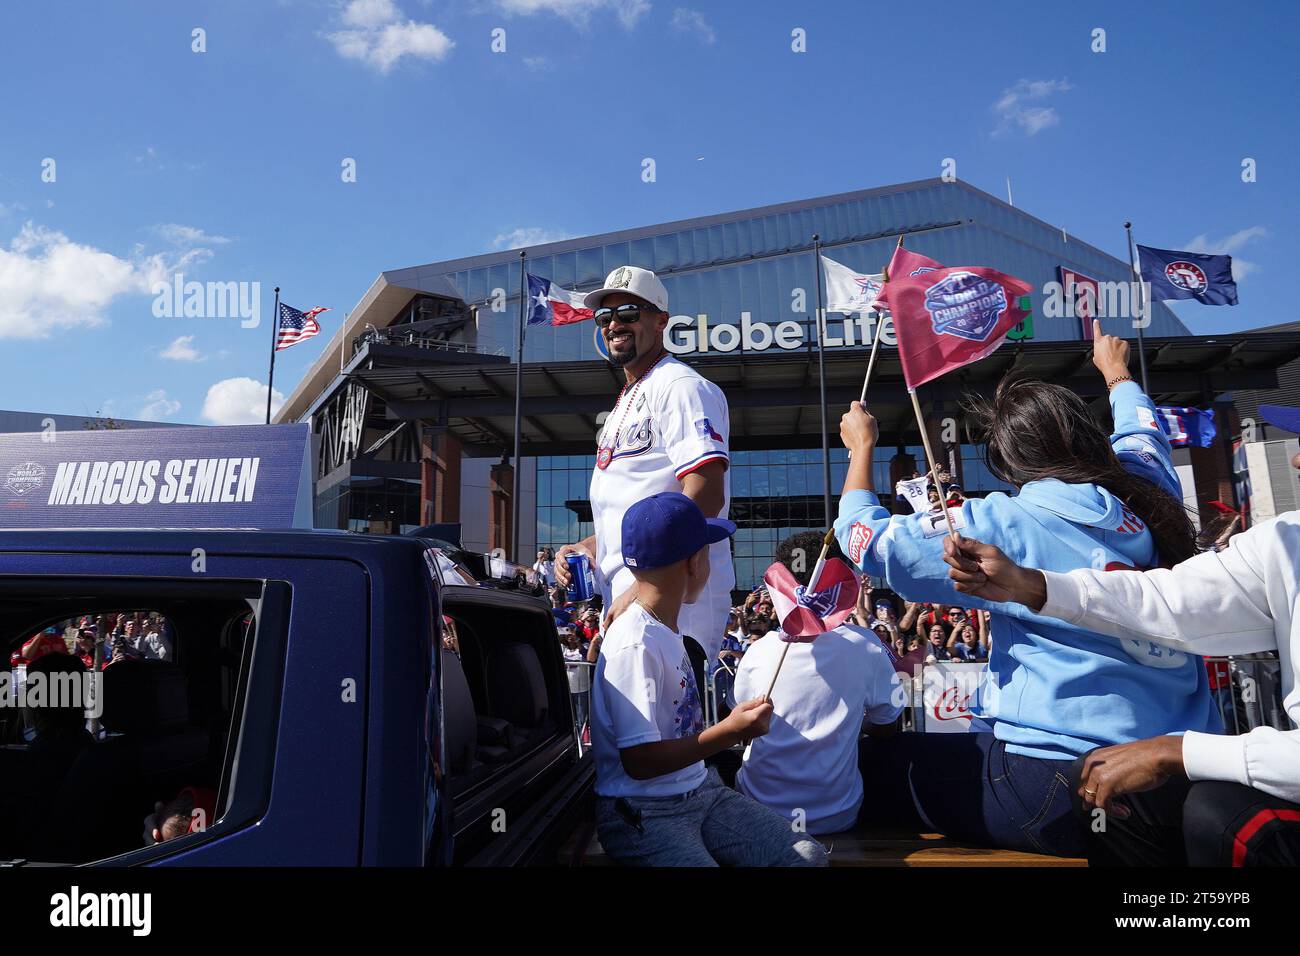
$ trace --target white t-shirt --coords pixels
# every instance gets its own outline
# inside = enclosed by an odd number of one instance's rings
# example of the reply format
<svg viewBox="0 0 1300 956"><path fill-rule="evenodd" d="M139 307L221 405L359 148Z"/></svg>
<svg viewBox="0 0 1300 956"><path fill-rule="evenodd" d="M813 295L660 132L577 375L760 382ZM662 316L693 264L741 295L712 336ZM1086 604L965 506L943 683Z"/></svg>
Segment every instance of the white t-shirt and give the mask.
<svg viewBox="0 0 1300 956"><path fill-rule="evenodd" d="M729 410L721 389L672 356L663 358L640 382L640 387L629 386L609 415L597 443L599 449L612 443L613 452L607 469L594 468L590 489L597 549L597 586L607 607L635 580L622 561L621 527L624 514L632 504L659 492L681 491L683 477L707 463L718 459L728 463ZM696 604L683 606L678 623L680 631L701 643L709 660L717 659L725 629L735 580L729 540L710 545L711 578ZM730 501L730 470L724 476L724 505L719 517L728 517Z"/></svg>
<svg viewBox="0 0 1300 956"><path fill-rule="evenodd" d="M701 760L675 772L644 780L635 780L623 770L619 750L641 744L690 736L703 730L703 710L681 636L655 619L635 602L609 626L597 664L592 699L591 733L596 765L596 793L608 797L677 795L702 785L707 773Z"/></svg>
<svg viewBox="0 0 1300 956"><path fill-rule="evenodd" d="M540 560L533 565L533 570L537 572L544 582L548 589L554 587L557 583L554 570L554 562L545 560Z"/></svg>
<svg viewBox="0 0 1300 956"><path fill-rule="evenodd" d="M737 778L737 789L789 819L797 808L805 811L807 831L813 834L839 832L853 827L863 798L863 784L858 767L858 744L864 713L870 724L889 724L900 715L904 698L895 669L875 635L856 625L844 624L808 643L791 643L772 694L773 713L768 734L751 742ZM773 632L751 646L738 668L734 687L737 702L752 699L765 693L786 645Z"/></svg>

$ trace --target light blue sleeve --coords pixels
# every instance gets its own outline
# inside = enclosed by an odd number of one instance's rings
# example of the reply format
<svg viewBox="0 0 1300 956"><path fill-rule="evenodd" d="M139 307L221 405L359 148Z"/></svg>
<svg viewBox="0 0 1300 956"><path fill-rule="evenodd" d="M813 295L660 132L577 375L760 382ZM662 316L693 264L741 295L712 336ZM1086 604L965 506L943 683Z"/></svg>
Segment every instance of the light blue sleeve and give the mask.
<svg viewBox="0 0 1300 956"><path fill-rule="evenodd" d="M1123 467L1128 471L1151 482L1181 501L1183 493L1172 459L1172 446L1158 423L1154 404L1135 381L1117 384L1110 392L1109 399L1115 430L1111 437L1111 444Z"/></svg>
<svg viewBox="0 0 1300 956"><path fill-rule="evenodd" d="M908 600L951 604L969 608L980 608L1018 615L1023 609L1020 605L991 603L957 591L948 575L949 567L944 561L943 540L949 531L943 513L891 515L871 491L855 490L842 495L834 531L841 550L851 562L864 572L885 579L892 588ZM1011 555L1022 554L1022 526L1027 520L1005 495L996 494L984 499L967 499L960 508L950 509L959 534L998 546Z"/></svg>

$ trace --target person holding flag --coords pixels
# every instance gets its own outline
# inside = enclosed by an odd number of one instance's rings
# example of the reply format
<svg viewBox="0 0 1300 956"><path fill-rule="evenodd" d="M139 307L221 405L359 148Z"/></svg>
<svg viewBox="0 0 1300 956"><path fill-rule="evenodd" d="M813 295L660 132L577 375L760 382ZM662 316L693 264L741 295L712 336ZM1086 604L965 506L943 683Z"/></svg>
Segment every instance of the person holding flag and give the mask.
<svg viewBox="0 0 1300 956"><path fill-rule="evenodd" d="M997 493L936 513L893 516L881 505L870 487L877 434L875 419L856 401L841 421L841 437L851 456L834 532L849 560L908 599L992 611L992 651L985 682L972 706L976 718L968 734L905 734L879 743L862 769L868 784L861 822L933 827L950 836L982 845L1068 856L1085 855L1084 837L1073 817L1066 775L1074 758L1094 748L1176 731L1222 732L1202 660L1175 650L1124 645L1081 627L1042 618L1021 606L961 596L948 577L942 542L950 529L997 545L1019 562L1062 571L1084 568L1146 568L1182 560L1195 553L1195 532L1183 508L1169 443L1156 422L1153 404L1128 375L1128 344L1094 326L1093 362L1107 383L1115 432L1107 437L1081 398L1059 384L1005 378L992 402L969 397L964 408L983 434L987 464L994 475L1019 489L1015 495ZM905 368L927 375L952 355L949 343L933 342L935 334L966 336L976 327L952 307L954 299L982 300L996 293L946 278L960 271L941 268L910 280L887 283L901 349L909 348L918 314L925 315L928 351L904 356ZM937 316L923 311L926 298L937 300Z"/></svg>

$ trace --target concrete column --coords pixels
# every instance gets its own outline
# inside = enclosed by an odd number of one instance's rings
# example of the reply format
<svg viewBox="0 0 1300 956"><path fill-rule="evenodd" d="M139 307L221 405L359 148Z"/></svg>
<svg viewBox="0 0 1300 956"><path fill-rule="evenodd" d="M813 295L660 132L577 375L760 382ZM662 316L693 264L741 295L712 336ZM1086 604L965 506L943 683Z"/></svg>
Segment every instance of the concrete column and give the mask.
<svg viewBox="0 0 1300 956"><path fill-rule="evenodd" d="M1192 447L1188 449L1195 482L1197 502L1203 528L1218 517L1219 511L1208 506L1208 501L1219 500L1235 507L1240 507L1240 501L1236 503L1232 467L1232 438L1240 433L1240 420L1234 405L1227 402L1215 402L1212 406L1215 415L1216 437L1209 447Z"/></svg>

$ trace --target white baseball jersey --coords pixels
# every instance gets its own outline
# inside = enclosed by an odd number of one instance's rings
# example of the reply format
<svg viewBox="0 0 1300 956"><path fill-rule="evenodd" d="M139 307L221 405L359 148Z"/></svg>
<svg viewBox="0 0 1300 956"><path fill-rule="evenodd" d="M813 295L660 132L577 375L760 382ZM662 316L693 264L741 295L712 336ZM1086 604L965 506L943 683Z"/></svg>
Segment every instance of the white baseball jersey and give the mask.
<svg viewBox="0 0 1300 956"><path fill-rule="evenodd" d="M598 438L598 464L594 470L590 490L597 547L597 585L607 606L635 582L631 572L622 563L621 524L629 506L656 493L681 490L682 478L713 460L728 462L729 410L721 390L678 359L666 355L640 381L625 389ZM679 618L679 631L698 640L712 661L721 649L735 580L729 540L710 545L711 570L709 582L695 605L684 605ZM719 517L728 517L730 501L730 470L724 476L724 505ZM602 470L599 463L608 457L608 466Z"/></svg>

